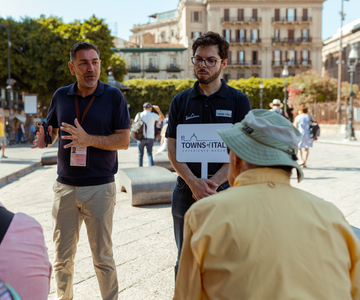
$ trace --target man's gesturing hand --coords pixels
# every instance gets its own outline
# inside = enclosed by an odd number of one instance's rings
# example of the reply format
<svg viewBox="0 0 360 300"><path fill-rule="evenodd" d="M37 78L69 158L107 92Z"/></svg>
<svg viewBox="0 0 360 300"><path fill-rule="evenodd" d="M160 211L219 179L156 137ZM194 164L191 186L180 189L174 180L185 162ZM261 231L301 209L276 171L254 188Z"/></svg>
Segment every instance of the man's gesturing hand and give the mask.
<svg viewBox="0 0 360 300"><path fill-rule="evenodd" d="M197 178L190 186L190 188L193 193L193 198L197 201L203 198L217 193L216 191L218 187L218 184L211 180L207 179Z"/></svg>
<svg viewBox="0 0 360 300"><path fill-rule="evenodd" d="M33 142L33 145L30 147L34 149L36 148L40 148L41 149L46 147L46 144L44 139L45 137L45 133L44 128L43 126L39 126L39 130L40 131L36 132L36 138ZM48 133L51 137L53 131L53 127L52 126L48 126Z"/></svg>
<svg viewBox="0 0 360 300"><path fill-rule="evenodd" d="M59 128L62 130L69 133L69 135L62 135L61 138L65 140L72 140L72 142L65 145L64 148L69 148L73 146L79 146L86 147L91 145L91 139L89 134L87 134L80 124L76 118L74 122L75 126L66 123L62 123L62 126Z"/></svg>

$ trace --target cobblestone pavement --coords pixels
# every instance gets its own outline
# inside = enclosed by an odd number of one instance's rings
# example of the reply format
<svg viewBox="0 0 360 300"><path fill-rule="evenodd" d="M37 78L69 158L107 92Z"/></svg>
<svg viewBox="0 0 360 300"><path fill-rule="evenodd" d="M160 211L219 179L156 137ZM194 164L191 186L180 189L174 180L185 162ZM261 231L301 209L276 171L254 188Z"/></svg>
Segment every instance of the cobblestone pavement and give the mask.
<svg viewBox="0 0 360 300"><path fill-rule="evenodd" d="M119 282L119 299L139 300L146 299L172 299L174 283L173 269L176 258L176 248L174 240L170 205L159 205L139 207L131 207L127 195L118 188L113 230L114 252ZM295 175L292 176L291 185L310 192L335 204L343 213L348 221L355 229L360 227L360 163L359 148L333 144L315 143L310 152L308 167L304 169L305 178L301 183L297 183ZM54 261L54 249L52 244L51 211L53 195L52 185L56 177L56 166L38 166L34 171L27 175L16 179L0 188L0 201L10 210L14 212L22 211L36 218L43 227L50 260ZM75 262L74 293L74 299L101 299L89 249L85 226L82 226ZM137 166L137 148L133 144L128 151L119 151L119 168ZM49 300L54 297L54 283L52 279ZM148 163L145 154L144 166ZM116 184L120 185L117 177Z"/></svg>

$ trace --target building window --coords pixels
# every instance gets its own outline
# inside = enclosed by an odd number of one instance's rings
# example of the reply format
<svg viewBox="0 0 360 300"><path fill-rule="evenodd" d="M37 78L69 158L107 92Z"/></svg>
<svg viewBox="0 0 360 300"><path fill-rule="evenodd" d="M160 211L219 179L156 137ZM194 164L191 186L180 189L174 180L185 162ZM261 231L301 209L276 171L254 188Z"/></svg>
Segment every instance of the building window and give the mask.
<svg viewBox="0 0 360 300"><path fill-rule="evenodd" d="M280 73L274 73L274 77L276 78L280 78Z"/></svg>
<svg viewBox="0 0 360 300"><path fill-rule="evenodd" d="M275 9L275 13L274 20L276 21L280 21L280 9Z"/></svg>
<svg viewBox="0 0 360 300"><path fill-rule="evenodd" d="M301 51L301 64L304 65L308 65L310 60L310 51L306 50L302 50L304 51Z"/></svg>
<svg viewBox="0 0 360 300"><path fill-rule="evenodd" d="M177 65L176 58L170 58L170 68L177 68Z"/></svg>
<svg viewBox="0 0 360 300"><path fill-rule="evenodd" d="M156 67L156 58L149 58L149 66L150 70L151 68L155 69Z"/></svg>
<svg viewBox="0 0 360 300"><path fill-rule="evenodd" d="M171 30L171 36L174 37L174 30Z"/></svg>
<svg viewBox="0 0 360 300"><path fill-rule="evenodd" d="M165 31L162 31L160 36L161 38L161 42L164 43L165 41L166 35Z"/></svg>
<svg viewBox="0 0 360 300"><path fill-rule="evenodd" d="M275 29L274 34L274 40L277 42L281 41L280 40L280 29Z"/></svg>
<svg viewBox="0 0 360 300"><path fill-rule="evenodd" d="M244 9L238 9L238 21L244 21Z"/></svg>
<svg viewBox="0 0 360 300"><path fill-rule="evenodd" d="M195 12L191 12L191 22L202 22L202 12L196 11Z"/></svg>
<svg viewBox="0 0 360 300"><path fill-rule="evenodd" d="M273 61L275 66L280 66L281 64L281 51L279 50L275 50L274 53Z"/></svg>
<svg viewBox="0 0 360 300"><path fill-rule="evenodd" d="M290 65L295 65L296 63L296 52L293 50L289 50L285 53L287 53L286 58L287 64Z"/></svg>
<svg viewBox="0 0 360 300"><path fill-rule="evenodd" d="M304 8L303 10L303 14L302 19L304 21L308 21L308 9Z"/></svg>
<svg viewBox="0 0 360 300"><path fill-rule="evenodd" d="M252 77L258 78L259 76L259 74L255 73L254 74L253 72Z"/></svg>
<svg viewBox="0 0 360 300"><path fill-rule="evenodd" d="M230 74L224 74L224 79L227 83L230 79Z"/></svg>
<svg viewBox="0 0 360 300"><path fill-rule="evenodd" d="M258 65L258 51L253 51L252 54L252 64L254 65Z"/></svg>
<svg viewBox="0 0 360 300"><path fill-rule="evenodd" d="M236 42L243 43L246 41L246 30L244 29L239 29L241 30L236 30Z"/></svg>
<svg viewBox="0 0 360 300"><path fill-rule="evenodd" d="M201 36L201 32L191 32L191 37L192 39L196 39L200 37Z"/></svg>
<svg viewBox="0 0 360 300"><path fill-rule="evenodd" d="M228 43L229 42L231 41L231 31L230 29L226 29L224 30L223 31L223 35Z"/></svg>
<svg viewBox="0 0 360 300"><path fill-rule="evenodd" d="M257 29L252 29L251 32L251 43L257 43L259 40L259 30Z"/></svg>
<svg viewBox="0 0 360 300"><path fill-rule="evenodd" d="M308 42L309 40L309 30L307 29L302 29L302 41L304 42Z"/></svg>
<svg viewBox="0 0 360 300"><path fill-rule="evenodd" d="M131 68L137 68L138 66L138 59L136 58L131 58Z"/></svg>
<svg viewBox="0 0 360 300"><path fill-rule="evenodd" d="M286 13L287 21L292 22L296 21L296 9L292 8L291 9L287 9Z"/></svg>
<svg viewBox="0 0 360 300"><path fill-rule="evenodd" d="M224 21L230 21L229 10L230 9L224 9Z"/></svg>
<svg viewBox="0 0 360 300"><path fill-rule="evenodd" d="M257 15L258 11L257 9L253 9L252 12L252 21L257 21L258 19L258 13Z"/></svg>
<svg viewBox="0 0 360 300"><path fill-rule="evenodd" d="M241 73L238 73L237 75L237 79L245 78L245 74Z"/></svg>
<svg viewBox="0 0 360 300"><path fill-rule="evenodd" d="M245 51L239 51L238 54L238 62L240 65L244 65L245 63Z"/></svg>
<svg viewBox="0 0 360 300"><path fill-rule="evenodd" d="M288 41L290 42L294 42L295 40L295 30L293 29L289 29L288 32Z"/></svg>

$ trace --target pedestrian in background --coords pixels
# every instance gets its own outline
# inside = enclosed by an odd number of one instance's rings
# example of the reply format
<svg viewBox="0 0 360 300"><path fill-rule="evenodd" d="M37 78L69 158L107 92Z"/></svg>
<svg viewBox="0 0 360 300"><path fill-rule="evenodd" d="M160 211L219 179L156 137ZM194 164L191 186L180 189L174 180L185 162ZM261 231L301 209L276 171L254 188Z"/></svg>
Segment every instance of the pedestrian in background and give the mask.
<svg viewBox="0 0 360 300"><path fill-rule="evenodd" d="M283 106L284 106L279 99L274 99L272 103L269 104L270 108L271 107L270 111L274 112L283 116L284 116Z"/></svg>
<svg viewBox="0 0 360 300"><path fill-rule="evenodd" d="M168 155L173 167L179 176L172 197L172 210L175 239L178 250L178 256L175 268L175 278L177 273L183 239L184 215L193 203L205 197L216 193L229 187L227 180L228 163L209 163L207 178L201 178L201 163L181 163L176 160L177 125L184 124L235 123L241 121L251 108L249 98L243 93L227 85L225 81L220 76L222 72L227 66L229 45L225 38L214 32L209 32L196 39L192 46L193 56L191 60L194 66L194 73L197 79L193 87L175 96L170 105L168 128L166 134L168 141Z"/></svg>
<svg viewBox="0 0 360 300"><path fill-rule="evenodd" d="M102 299L113 300L118 299L118 284L116 266L113 256L112 243L112 234L114 207L116 203L116 194L115 175L118 169L117 149L127 149L130 143L130 119L126 101L120 90L104 83L99 80L100 72L100 53L94 44L83 42L78 42L70 49L70 60L68 64L71 74L76 77L76 82L71 85L59 88L53 95L45 125L40 127L37 137L32 148L44 148L53 143L60 136L58 152L58 177L53 186L55 194L52 213L54 231L53 238L55 246L55 258L54 269L56 285L56 294L59 299L73 299L74 258L78 241L81 224L85 222L95 270L100 288ZM98 298L94 295L88 296L92 298ZM44 131L47 126L49 131Z"/></svg>
<svg viewBox="0 0 360 300"><path fill-rule="evenodd" d="M140 117L146 125L143 132L144 137L141 141L137 141L137 144L139 152L139 167L142 167L143 165L144 148L146 147L148 157L148 162L150 167L154 165L152 153L155 137L155 125L157 121L164 121L164 116L160 109L158 105L152 105L148 102L143 103L143 112L140 113ZM153 107L157 113L151 112Z"/></svg>
<svg viewBox="0 0 360 300"><path fill-rule="evenodd" d="M6 142L5 127L2 114L1 116L0 114L0 145L2 150L2 154L1 158L8 158L5 155Z"/></svg>
<svg viewBox="0 0 360 300"><path fill-rule="evenodd" d="M35 137L35 132L36 132L34 123L31 123L30 128L30 142L32 143L34 141Z"/></svg>
<svg viewBox="0 0 360 300"><path fill-rule="evenodd" d="M174 300L220 299L225 300L243 299L250 300L271 299L282 300L296 299L319 300L360 299L360 242L341 212L332 204L290 185L292 169L296 170L298 181L303 178L303 173L296 161L297 146L301 136L298 130L287 120L281 116L265 110L256 109L249 112L245 119L231 128L217 131L228 148L230 158L228 178L231 188L197 202L185 213L184 242L175 290Z"/></svg>
<svg viewBox="0 0 360 300"><path fill-rule="evenodd" d="M309 113L308 115L308 108L304 105L300 105L299 109L298 110L298 114L295 119L294 122L294 126L299 130L302 135L302 138L298 146L299 150L298 149L299 164L305 168L307 167L306 164L309 154L309 148L313 146L313 138L310 137L310 123L312 119L310 115ZM303 154L302 149L304 149L304 157Z"/></svg>

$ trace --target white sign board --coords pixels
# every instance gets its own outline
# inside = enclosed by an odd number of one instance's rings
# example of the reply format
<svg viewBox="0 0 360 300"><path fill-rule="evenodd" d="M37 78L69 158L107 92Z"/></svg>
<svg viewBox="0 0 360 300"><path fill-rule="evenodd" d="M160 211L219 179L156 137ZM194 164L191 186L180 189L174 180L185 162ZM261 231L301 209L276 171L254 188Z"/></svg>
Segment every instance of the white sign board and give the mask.
<svg viewBox="0 0 360 300"><path fill-rule="evenodd" d="M189 163L194 162L201 163L201 178L207 178L208 162L219 163L229 163L229 158L226 145L217 132L217 130L222 129L230 128L234 125L230 123L217 123L215 124L181 124L177 126L176 151L176 158L178 162L184 162Z"/></svg>
<svg viewBox="0 0 360 300"><path fill-rule="evenodd" d="M25 95L24 104L24 110L25 114L37 114L37 95Z"/></svg>

